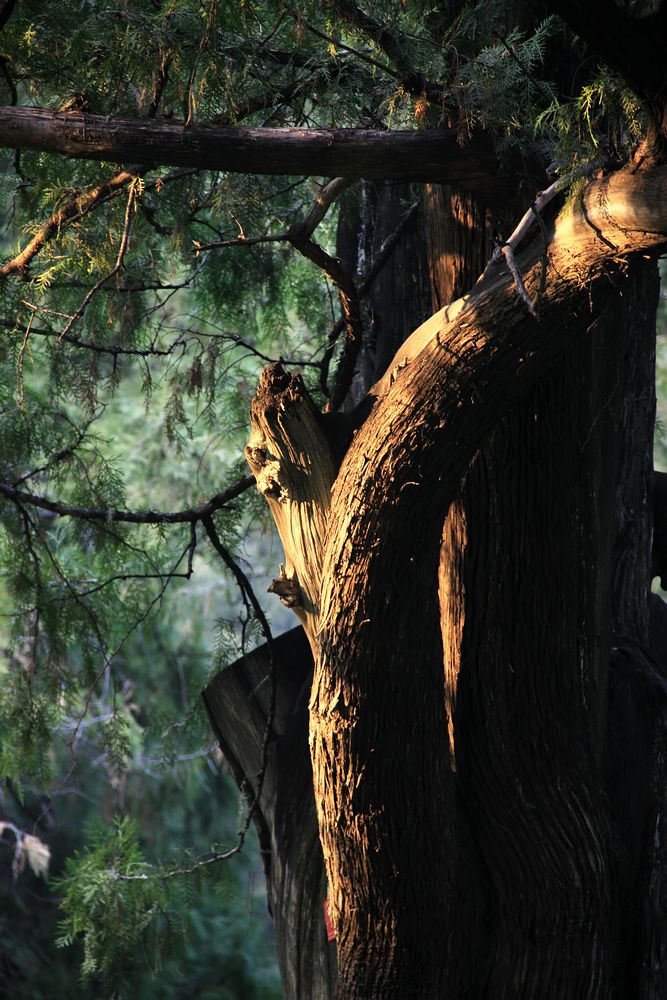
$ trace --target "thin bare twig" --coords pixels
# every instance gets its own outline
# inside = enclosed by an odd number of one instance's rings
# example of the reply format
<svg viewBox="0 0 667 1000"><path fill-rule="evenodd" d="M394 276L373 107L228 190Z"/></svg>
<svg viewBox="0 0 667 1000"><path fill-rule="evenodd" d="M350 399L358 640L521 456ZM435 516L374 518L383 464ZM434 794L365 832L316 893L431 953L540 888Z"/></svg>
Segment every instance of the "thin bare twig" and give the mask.
<svg viewBox="0 0 667 1000"><path fill-rule="evenodd" d="M274 721L276 701L276 678L277 654L273 637L268 621L249 581L241 568L221 542L213 521L212 514L202 518L202 524L212 544L235 579L239 588L251 605L259 623L267 645L269 656L269 677L271 689L269 708L262 744L259 772L257 776L257 788L246 819L245 829L246 831L255 808L259 802L264 784L268 754L268 745Z"/></svg>
<svg viewBox="0 0 667 1000"><path fill-rule="evenodd" d="M47 462L25 474L15 481L14 485L18 486L26 481L47 471L57 464L71 457L83 441L88 430L93 421L99 417L99 412L84 423L83 428L75 428L76 434L76 440L70 445L51 456Z"/></svg>
<svg viewBox="0 0 667 1000"><path fill-rule="evenodd" d="M556 180L550 186L540 193L524 214L509 239L496 247L477 283L478 284L485 279L503 255L521 298L527 305L531 314L537 318L535 303L529 296L515 258L516 250L538 220L543 219L541 214L549 203L559 194L568 188L573 181L581 177L590 176L596 168L589 164L581 167Z"/></svg>
<svg viewBox="0 0 667 1000"><path fill-rule="evenodd" d="M500 248L520 296L526 305L531 315L536 319L538 318L531 298L525 286L521 272L516 262L514 251L508 244L504 244Z"/></svg>

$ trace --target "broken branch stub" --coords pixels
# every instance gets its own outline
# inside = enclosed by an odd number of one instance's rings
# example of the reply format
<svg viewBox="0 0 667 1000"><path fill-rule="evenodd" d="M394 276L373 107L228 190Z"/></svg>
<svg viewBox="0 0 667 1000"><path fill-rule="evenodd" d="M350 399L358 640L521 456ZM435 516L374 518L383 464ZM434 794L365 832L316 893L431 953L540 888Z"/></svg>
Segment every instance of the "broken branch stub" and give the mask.
<svg viewBox="0 0 667 1000"><path fill-rule="evenodd" d="M284 548L285 564L280 567L280 577L271 584L270 591L278 594L285 605L292 608L303 625L313 650L319 611L320 579L324 538L332 485L337 471L333 454L322 427L321 418L299 375L290 375L278 364L272 364L262 372L251 410L251 435L244 454L256 479L258 489L267 500Z"/></svg>

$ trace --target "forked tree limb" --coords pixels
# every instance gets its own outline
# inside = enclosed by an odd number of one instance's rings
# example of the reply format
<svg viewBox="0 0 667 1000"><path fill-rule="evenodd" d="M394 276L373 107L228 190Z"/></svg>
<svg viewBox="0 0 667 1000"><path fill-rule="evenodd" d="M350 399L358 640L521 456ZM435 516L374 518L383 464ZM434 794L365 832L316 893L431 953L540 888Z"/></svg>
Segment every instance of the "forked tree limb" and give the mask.
<svg viewBox="0 0 667 1000"><path fill-rule="evenodd" d="M233 239L206 243L195 243L195 253L218 248L248 247L269 243L288 243L323 271L339 290L344 324L348 329L349 339L361 339L361 320L359 308L359 296L353 280L346 272L339 259L328 253L313 238L314 231L324 218L331 206L352 181L338 176L322 187L306 215L299 223L281 232L248 237L243 234Z"/></svg>

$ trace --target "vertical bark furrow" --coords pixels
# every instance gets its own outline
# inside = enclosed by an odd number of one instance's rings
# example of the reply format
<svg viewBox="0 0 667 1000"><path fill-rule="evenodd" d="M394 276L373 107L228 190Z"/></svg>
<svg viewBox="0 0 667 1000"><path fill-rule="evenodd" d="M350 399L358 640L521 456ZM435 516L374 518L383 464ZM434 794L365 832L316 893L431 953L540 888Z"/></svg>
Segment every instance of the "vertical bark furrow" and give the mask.
<svg viewBox="0 0 667 1000"><path fill-rule="evenodd" d="M449 774L443 676L439 651L436 585L437 546L430 545L431 557L415 568L412 552L429 552L418 533L396 545L402 550L389 573L371 546L362 571L368 586L383 596L371 615L373 627L342 613L324 646L315 677L311 707L311 750L316 764L314 776L325 862L328 866L333 916L337 927L341 974L340 997L413 997L422 1000L438 997L450 914L453 804ZM369 675L341 677L336 665L360 657L371 669ZM355 576L343 588L348 607L360 598ZM442 941L442 950L433 947L433 940ZM374 959L369 961L369 942Z"/></svg>

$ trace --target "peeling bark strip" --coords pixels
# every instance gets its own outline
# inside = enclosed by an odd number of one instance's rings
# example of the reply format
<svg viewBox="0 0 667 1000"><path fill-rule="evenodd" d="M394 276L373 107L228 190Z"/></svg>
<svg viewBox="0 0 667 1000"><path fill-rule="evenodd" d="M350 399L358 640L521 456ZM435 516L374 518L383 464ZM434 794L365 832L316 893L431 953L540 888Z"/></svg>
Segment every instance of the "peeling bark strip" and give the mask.
<svg viewBox="0 0 667 1000"><path fill-rule="evenodd" d="M667 168L639 178L623 173L591 185L580 205L563 212L551 230L547 287L540 304L540 323L528 314L507 274L490 274L471 295L434 315L399 349L390 372L372 390L377 403L349 447L337 478L331 464L320 487L307 484L308 470L318 470L320 460L307 454L309 439L320 440L296 418L302 407L298 389L281 373L265 373L252 414L255 424L267 423L271 448L251 442L249 457L260 459L255 471L262 489L261 465L266 466L267 491L290 560L306 540L313 620L309 633L315 655L310 734L316 804L329 886L329 907L338 942L340 996L350 1000L372 997L435 1000L445 993L458 916L455 906L457 852L464 847L454 800L438 607L438 552L443 519L477 448L507 409L561 358L575 337L589 333L593 315L615 304L614 272L627 256L667 244ZM577 936L585 940L586 968L571 972L576 994L601 1000L612 959L608 915L609 850L595 798L600 776L586 740L562 754L563 733L547 727L540 734L546 786L563 800L557 814L568 845L566 883L578 888L561 899L556 924L545 916L524 933L565 936L567 955L576 956ZM568 681L561 686L574 720L583 716L578 658L567 649L561 659ZM542 280L542 240L517 258L530 294ZM530 980L549 991L551 952L540 949ZM307 523L314 492L327 498L315 506L316 532ZM284 488L292 476L299 491ZM292 418L299 440L292 445ZM306 419L316 429L316 413Z"/></svg>
<svg viewBox="0 0 667 1000"><path fill-rule="evenodd" d="M357 129L307 129L178 124L154 119L126 119L75 112L55 112L40 108L1 107L0 112L0 147L34 150L96 160L150 164L177 165L250 174L376 177L456 183L470 190L478 189L501 199L515 184L514 176L499 174L491 141L480 135L463 147L458 144L456 130L381 131Z"/></svg>

